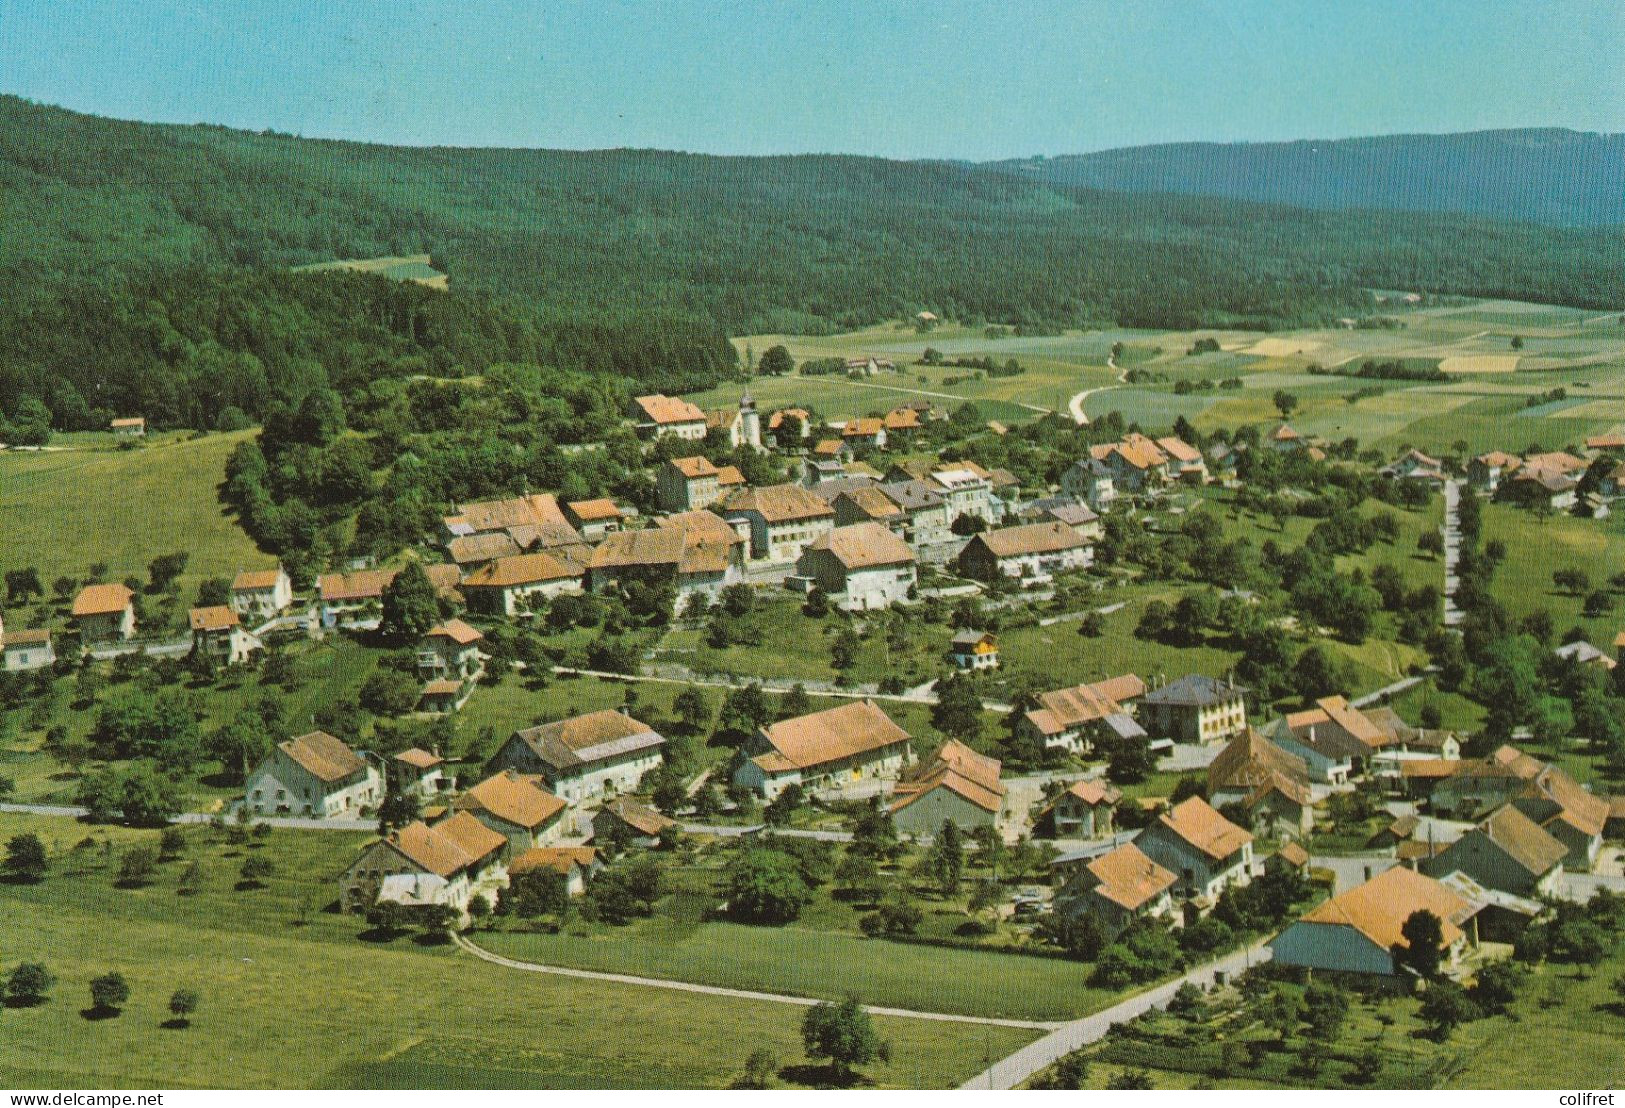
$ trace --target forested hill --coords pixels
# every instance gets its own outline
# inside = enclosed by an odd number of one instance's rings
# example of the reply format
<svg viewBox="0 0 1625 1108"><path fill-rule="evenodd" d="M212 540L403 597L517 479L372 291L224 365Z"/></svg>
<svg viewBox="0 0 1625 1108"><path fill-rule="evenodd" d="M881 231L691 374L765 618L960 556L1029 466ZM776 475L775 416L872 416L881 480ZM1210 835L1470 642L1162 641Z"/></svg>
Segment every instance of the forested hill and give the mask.
<svg viewBox="0 0 1625 1108"><path fill-rule="evenodd" d="M1124 148L1088 154L989 163L985 168L1048 184L1128 191L1218 196L1320 209L1366 209L1458 212L1567 226L1625 225L1625 134L1598 134L1559 129L1515 129L1439 135L1405 135L1276 143L1186 143Z"/></svg>
<svg viewBox="0 0 1625 1108"><path fill-rule="evenodd" d="M1258 327L1309 322L1348 312L1363 285L1499 295L1612 307L1625 297L1615 234L1505 224L1468 217L1316 212L1215 199L1092 192L949 165L850 157L723 158L647 151L584 152L398 148L193 127L116 122L0 96L0 272L9 293L59 278L173 264L280 266L337 258L430 252L455 286L519 297L550 312L609 314L663 310L705 316L732 332L845 328L927 308L949 316L1049 326L1105 320L1156 325L1237 324Z"/></svg>

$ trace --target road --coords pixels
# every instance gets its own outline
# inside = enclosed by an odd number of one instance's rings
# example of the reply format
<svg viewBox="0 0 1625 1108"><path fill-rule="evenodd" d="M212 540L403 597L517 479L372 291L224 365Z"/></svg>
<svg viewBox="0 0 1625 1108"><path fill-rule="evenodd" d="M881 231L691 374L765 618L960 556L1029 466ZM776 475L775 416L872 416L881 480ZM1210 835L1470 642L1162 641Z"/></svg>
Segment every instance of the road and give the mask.
<svg viewBox="0 0 1625 1108"><path fill-rule="evenodd" d="M1101 1039L1114 1024L1132 1019L1153 1008L1164 1006L1181 985L1189 981L1206 987L1212 983L1216 972L1222 972L1229 978L1253 965L1269 960L1271 954L1263 939L1251 946L1189 971L1177 979L1130 997L1109 1008L1063 1025L1050 1034L1004 1058L963 1085L962 1089L1013 1089L1042 1069L1070 1053Z"/></svg>
<svg viewBox="0 0 1625 1108"><path fill-rule="evenodd" d="M1122 387L1126 380L1126 369L1120 371L1116 379L1119 384L1098 387L1081 391L1073 395L1069 401L1068 408L1071 415L1077 425L1087 425L1090 421L1083 409L1083 403L1088 396L1098 393ZM1108 355L1106 364L1108 368L1117 369L1114 355Z"/></svg>
<svg viewBox="0 0 1625 1108"><path fill-rule="evenodd" d="M738 837L760 833L769 830L765 824L739 825L716 825L696 823L683 823L682 828L685 833L707 834L722 837ZM852 832L781 828L772 828L771 834L780 836L830 842L850 842L853 837Z"/></svg>
<svg viewBox="0 0 1625 1108"><path fill-rule="evenodd" d="M906 703L935 704L937 699L933 694L917 689L900 693L882 693L865 686L854 688L837 688L820 681L791 681L786 679L703 676L691 674L685 668L667 663L656 663L670 670L682 670L682 674L627 674L563 666L551 667L555 675L595 677L614 681L659 683L729 689L741 689L753 684L760 685L764 692L782 694L790 692L795 685L800 685L808 695L850 699L865 699ZM1011 710L1011 705L984 700L983 709L1003 715Z"/></svg>
<svg viewBox="0 0 1625 1108"><path fill-rule="evenodd" d="M876 389L953 400L963 403L974 399L965 396L908 387L848 380L843 383L852 386ZM1043 414L1050 414L1052 409L1037 405L1022 402L1010 401L1018 406Z"/></svg>
<svg viewBox="0 0 1625 1108"><path fill-rule="evenodd" d="M1459 556L1461 536L1459 526L1458 506L1461 494L1461 483L1456 480L1447 480L1444 487L1445 521L1442 531L1444 567L1444 604L1443 621L1446 626L1457 626L1461 621L1464 615L1456 605L1454 595L1458 583L1456 572Z"/></svg>
<svg viewBox="0 0 1625 1108"><path fill-rule="evenodd" d="M1385 698L1402 692L1424 681L1424 676L1410 676L1402 679L1349 701L1352 707L1359 708L1378 703Z"/></svg>
<svg viewBox="0 0 1625 1108"><path fill-rule="evenodd" d="M676 980L553 966L511 959L486 950L462 935L453 933L453 940L459 948L485 961L520 971L611 982L740 999L808 1007L821 1003L820 999L707 985ZM1064 1026L1055 1022L1030 1021L919 1011L878 1006L865 1006L865 1010L873 1015L1048 1031Z"/></svg>
<svg viewBox="0 0 1625 1108"><path fill-rule="evenodd" d="M337 831L376 831L378 824L373 820L318 819L297 817L262 817L254 817L252 822L263 823L278 828ZM64 818L81 819L89 815L88 809L81 806L0 803L0 812L41 815ZM212 813L186 812L176 816L171 822L179 824L207 824L215 818Z"/></svg>

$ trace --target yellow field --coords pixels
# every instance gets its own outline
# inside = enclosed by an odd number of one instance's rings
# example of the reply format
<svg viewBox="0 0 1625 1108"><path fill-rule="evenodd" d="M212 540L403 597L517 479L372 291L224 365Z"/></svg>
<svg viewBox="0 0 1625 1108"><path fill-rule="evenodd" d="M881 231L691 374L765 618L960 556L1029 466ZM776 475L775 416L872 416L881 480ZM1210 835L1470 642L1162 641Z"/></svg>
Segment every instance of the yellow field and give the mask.
<svg viewBox="0 0 1625 1108"><path fill-rule="evenodd" d="M1323 348L1324 344L1318 341L1295 338L1266 338L1248 347L1242 352L1269 357L1287 357L1310 354Z"/></svg>
<svg viewBox="0 0 1625 1108"><path fill-rule="evenodd" d="M1510 373L1517 369L1520 359L1518 355L1498 355L1479 354L1450 356L1442 359L1439 368L1443 373Z"/></svg>

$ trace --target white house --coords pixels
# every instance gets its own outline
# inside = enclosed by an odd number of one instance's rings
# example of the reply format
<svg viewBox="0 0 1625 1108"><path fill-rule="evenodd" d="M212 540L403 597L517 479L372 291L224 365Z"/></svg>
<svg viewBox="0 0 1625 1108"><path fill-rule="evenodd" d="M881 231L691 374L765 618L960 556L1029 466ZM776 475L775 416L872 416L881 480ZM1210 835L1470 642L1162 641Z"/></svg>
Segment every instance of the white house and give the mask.
<svg viewBox="0 0 1625 1108"><path fill-rule="evenodd" d="M379 772L340 739L319 730L278 744L246 779L246 805L253 814L286 815L319 818L361 818L383 799L383 782Z"/></svg>
<svg viewBox="0 0 1625 1108"><path fill-rule="evenodd" d="M916 559L912 550L890 530L878 523L870 522L835 528L813 540L797 561L797 576L807 580L834 598L839 606L846 610L863 611L886 608L906 600L917 579Z"/></svg>
<svg viewBox="0 0 1625 1108"><path fill-rule="evenodd" d="M803 487L792 484L780 484L757 489L743 488L726 497L717 508L719 514L730 523L743 523L749 527L751 559L760 562L777 563L794 562L811 542L834 528L834 510L825 500Z"/></svg>
<svg viewBox="0 0 1625 1108"><path fill-rule="evenodd" d="M1090 749L1094 733L1101 727L1110 727L1120 735L1133 728L1143 738L1144 732L1129 714L1133 703L1146 693L1146 684L1135 674L1124 674L1102 681L1038 694L1038 707L1026 712L1020 725L1050 748L1063 748L1081 755Z"/></svg>
<svg viewBox="0 0 1625 1108"><path fill-rule="evenodd" d="M439 798L454 787L455 781L446 775L446 760L439 755L421 748L414 747L391 756L387 768L391 788L426 801Z"/></svg>
<svg viewBox="0 0 1625 1108"><path fill-rule="evenodd" d="M563 878L566 895L576 897L583 895L590 880L604 867L596 848L589 846L549 846L531 848L513 857L507 866L510 882L532 872L554 872Z"/></svg>
<svg viewBox="0 0 1625 1108"><path fill-rule="evenodd" d="M1056 895L1056 910L1069 915L1090 915L1099 920L1108 936L1115 936L1137 919L1167 915L1173 907L1172 890L1177 880L1176 875L1155 861L1133 843L1126 843L1080 867Z"/></svg>
<svg viewBox="0 0 1625 1108"><path fill-rule="evenodd" d="M226 666L247 662L253 654L264 649L263 643L242 625L239 615L233 608L223 605L189 609L188 619L193 641L193 649Z"/></svg>
<svg viewBox="0 0 1625 1108"><path fill-rule="evenodd" d="M1318 905L1269 942L1275 964L1313 969L1391 976L1398 973L1394 951L1409 946L1402 933L1405 921L1415 912L1428 911L1440 920L1446 964L1454 964L1469 941L1465 928L1474 913L1473 905L1446 885L1403 866L1396 866Z"/></svg>
<svg viewBox="0 0 1625 1108"><path fill-rule="evenodd" d="M244 618L264 620L273 618L293 604L292 582L289 576L279 564L275 569L258 571L241 571L236 574L230 589L230 607Z"/></svg>
<svg viewBox="0 0 1625 1108"><path fill-rule="evenodd" d="M81 643L88 646L128 640L134 636L136 628L133 591L122 583L86 585L77 596L72 607L72 615L79 631Z"/></svg>
<svg viewBox="0 0 1625 1108"><path fill-rule="evenodd" d="M144 417L125 417L110 420L110 430L116 437L143 437L146 433L146 426Z"/></svg>
<svg viewBox="0 0 1625 1108"><path fill-rule="evenodd" d="M565 800L547 790L540 775L527 775L508 769L496 773L475 785L453 802L453 809L470 813L481 822L504 836L514 849L520 850L555 842L565 829L564 818L568 806Z"/></svg>
<svg viewBox="0 0 1625 1108"><path fill-rule="evenodd" d="M1119 789L1095 780L1081 780L1073 783L1061 794L1040 818L1039 822L1048 822L1056 837L1090 839L1103 838L1115 830L1115 806L1123 798Z"/></svg>
<svg viewBox="0 0 1625 1108"><path fill-rule="evenodd" d="M674 821L653 808L628 797L618 797L604 804L590 819L591 836L594 842L603 843L618 840L628 845L653 846L666 830L680 826Z"/></svg>
<svg viewBox="0 0 1625 1108"><path fill-rule="evenodd" d="M1424 859L1420 867L1425 874L1441 879L1456 871L1464 872L1481 886L1521 896L1556 896L1558 883L1562 881L1567 847L1511 804L1502 807L1432 857Z"/></svg>
<svg viewBox="0 0 1625 1108"><path fill-rule="evenodd" d="M997 668L999 664L999 649L997 637L989 632L967 629L955 633L950 642L949 658L961 670L980 670Z"/></svg>
<svg viewBox="0 0 1625 1108"><path fill-rule="evenodd" d="M895 780L909 757L909 736L871 700L863 700L782 721L761 728L734 776L734 783L772 800L793 783L809 790L838 791L844 786L861 782Z"/></svg>
<svg viewBox="0 0 1625 1108"><path fill-rule="evenodd" d="M483 672L483 662L479 647L484 637L480 631L459 619L450 619L432 628L419 642L417 650L417 667L420 674L427 679L445 679L463 681L476 681Z"/></svg>
<svg viewBox="0 0 1625 1108"><path fill-rule="evenodd" d="M1081 500L1097 513L1102 513L1108 510L1117 497L1112 469L1103 462L1092 457L1087 457L1076 462L1062 475L1060 484L1064 495Z"/></svg>
<svg viewBox="0 0 1625 1108"><path fill-rule="evenodd" d="M1247 689L1234 683L1200 674L1190 674L1148 692L1141 702L1140 721L1151 733L1188 744L1219 742L1242 734L1247 728L1245 697Z"/></svg>
<svg viewBox="0 0 1625 1108"><path fill-rule="evenodd" d="M494 904L508 880L505 863L507 840L466 813L459 813L432 826L417 820L396 830L366 849L340 876L341 903L347 911L363 911L382 899L410 908L444 904L458 914L460 926L466 924L468 906L477 894Z"/></svg>
<svg viewBox="0 0 1625 1108"><path fill-rule="evenodd" d="M1201 797L1191 797L1161 815L1139 833L1134 842L1144 854L1177 875L1177 893L1201 903L1211 903L1229 884L1249 884L1253 852L1253 834L1229 821Z"/></svg>
<svg viewBox="0 0 1625 1108"><path fill-rule="evenodd" d="M26 629L8 632L0 631L0 642L3 646L3 669L7 672L24 672L49 667L55 663L56 659L51 633L45 629Z"/></svg>
<svg viewBox="0 0 1625 1108"><path fill-rule="evenodd" d="M533 597L550 598L564 592L580 592L582 588L585 568L573 561L548 551L499 558L480 568L464 579L461 588L471 609L510 617L529 610Z"/></svg>
<svg viewBox="0 0 1625 1108"><path fill-rule="evenodd" d="M992 530L973 536L960 553L959 565L967 575L988 582L1002 576L1014 578L1026 584L1038 584L1051 580L1055 574L1088 566L1092 560L1093 548L1074 528L1057 521Z"/></svg>
<svg viewBox="0 0 1625 1108"><path fill-rule="evenodd" d="M486 767L489 774L506 769L542 776L551 791L573 804L602 794L634 792L644 774L660 765L665 739L647 725L620 711L604 710L517 731L502 746Z"/></svg>
<svg viewBox="0 0 1625 1108"><path fill-rule="evenodd" d="M689 401L658 394L636 397L632 403L632 416L640 433L657 438L668 436L691 440L703 440L707 432L706 413Z"/></svg>
<svg viewBox="0 0 1625 1108"><path fill-rule="evenodd" d="M606 537L593 552L587 568L587 585L592 592L601 592L621 584L637 581L663 581L672 585L679 600L697 593L715 600L726 587L743 581L746 542L723 520L710 511L692 511L666 517L658 527L623 532Z"/></svg>

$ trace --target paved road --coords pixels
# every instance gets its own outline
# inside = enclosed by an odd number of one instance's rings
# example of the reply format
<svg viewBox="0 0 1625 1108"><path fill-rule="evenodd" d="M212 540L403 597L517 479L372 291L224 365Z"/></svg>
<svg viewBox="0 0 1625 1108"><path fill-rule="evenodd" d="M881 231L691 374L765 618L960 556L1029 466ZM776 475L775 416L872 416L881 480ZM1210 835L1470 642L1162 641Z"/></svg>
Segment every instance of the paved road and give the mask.
<svg viewBox="0 0 1625 1108"><path fill-rule="evenodd" d="M1445 521L1442 532L1444 549L1444 604L1443 621L1446 626L1456 626L1462 621L1463 613L1455 604L1454 593L1458 583L1456 572L1459 559L1461 534L1459 527L1458 507L1461 494L1461 483L1456 480L1447 480L1444 487Z"/></svg>
<svg viewBox="0 0 1625 1108"><path fill-rule="evenodd" d="M759 833L769 830L765 824L739 825L717 825L697 823L683 823L682 828L685 833L707 834L722 837L737 837ZM850 842L854 836L851 832L782 828L772 828L771 833L775 835L831 842Z"/></svg>
<svg viewBox="0 0 1625 1108"><path fill-rule="evenodd" d="M1395 695L1420 683L1424 680L1424 676L1410 676L1354 699L1350 703L1352 707L1360 708L1377 703L1387 696Z"/></svg>
<svg viewBox="0 0 1625 1108"><path fill-rule="evenodd" d="M1069 401L1068 409L1077 426L1087 425L1090 421L1083 409L1083 402L1090 395L1122 387L1121 383L1126 382L1126 369L1121 371L1116 379L1120 384L1097 387L1081 391L1073 395ZM1117 369L1114 355L1109 355L1106 364L1108 368Z"/></svg>
<svg viewBox="0 0 1625 1108"><path fill-rule="evenodd" d="M296 817L256 817L253 822L266 824L279 828L337 831L376 831L378 824L374 820L317 819ZM0 812L30 814L64 818L80 819L89 815L88 809L80 806L0 803ZM186 812L176 816L171 822L179 824L207 824L215 817L212 813Z"/></svg>
<svg viewBox="0 0 1625 1108"><path fill-rule="evenodd" d="M749 1000L809 1007L822 1002L815 998L737 989L666 979L553 966L511 959L486 951L461 934L453 934L454 941L462 950L488 962L521 971L611 982ZM878 1006L864 1006L869 1013L882 1016L1042 1030L1053 1030L1064 1025L1053 1022L1030 1021L929 1012Z"/></svg>
<svg viewBox="0 0 1625 1108"><path fill-rule="evenodd" d="M1050 1034L1004 1058L963 1085L962 1089L1013 1089L1034 1074L1068 1054L1102 1038L1113 1024L1131 1019L1155 1007L1164 1006L1182 984L1189 980L1205 987L1212 984L1216 971L1232 976L1255 964L1269 960L1271 953L1264 943L1268 940L1261 940L1251 946L1189 971L1177 979L1135 995L1092 1015L1065 1024Z"/></svg>
<svg viewBox="0 0 1625 1108"><path fill-rule="evenodd" d="M555 675L596 677L609 680L647 682L730 689L741 689L753 684L759 684L765 693L788 694L795 685L800 685L808 695L852 699L867 699L905 703L935 704L937 699L934 694L917 689L895 694L880 693L869 686L837 689L826 682L711 676L689 674L686 668L669 663L653 663L672 671L682 670L682 674L627 674L563 666L550 667ZM983 701L984 710L996 713L1008 713L1012 706L999 702Z"/></svg>

